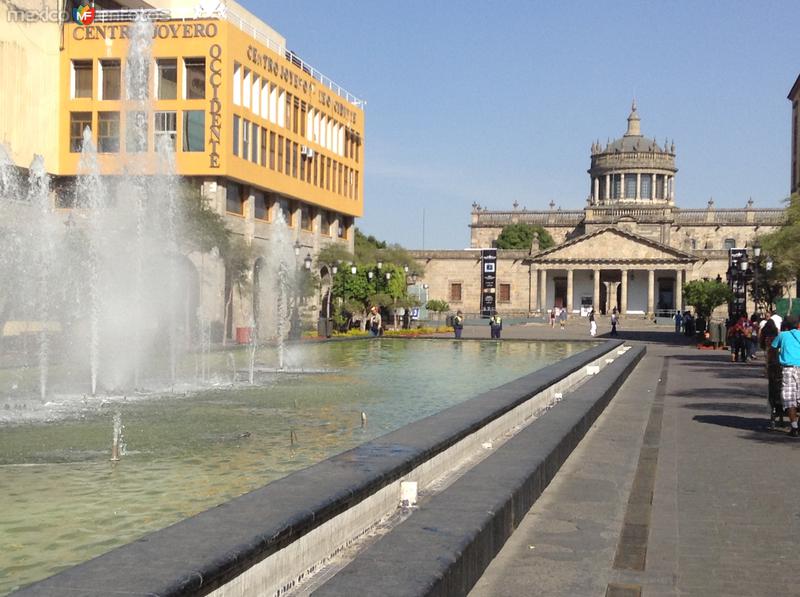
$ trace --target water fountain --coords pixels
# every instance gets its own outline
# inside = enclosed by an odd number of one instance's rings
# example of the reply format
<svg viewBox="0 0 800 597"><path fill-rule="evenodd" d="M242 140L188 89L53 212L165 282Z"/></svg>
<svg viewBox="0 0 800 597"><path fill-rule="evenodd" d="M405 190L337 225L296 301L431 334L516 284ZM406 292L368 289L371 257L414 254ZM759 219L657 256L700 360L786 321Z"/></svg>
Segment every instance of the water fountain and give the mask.
<svg viewBox="0 0 800 597"><path fill-rule="evenodd" d="M415 342L413 352L404 341L341 342L305 347L301 359L286 338L297 305L298 265L290 230L279 215L272 227L268 251L260 257L258 315L246 354L247 380L237 368L237 349L216 350L212 336L212 320L183 310L193 289L190 276L185 276L180 181L175 177L172 139L160 138L151 152L118 154L114 176L105 176L110 154L99 155L90 134L85 134L72 211L53 211L44 162L36 157L25 180L0 146L0 281L0 426L0 483L9 488L0 517L0 572L0 592L51 573L55 566L77 562L272 480L560 358L581 348L563 346L481 345ZM126 88L143 90L141 75L150 60L148 22L133 26ZM124 112L145 114L128 122L124 142L141 148L154 115L146 97L135 93L124 99ZM203 288L204 264L219 258L214 250L199 257L196 274ZM111 459L122 466L109 466L109 417L113 420Z"/></svg>

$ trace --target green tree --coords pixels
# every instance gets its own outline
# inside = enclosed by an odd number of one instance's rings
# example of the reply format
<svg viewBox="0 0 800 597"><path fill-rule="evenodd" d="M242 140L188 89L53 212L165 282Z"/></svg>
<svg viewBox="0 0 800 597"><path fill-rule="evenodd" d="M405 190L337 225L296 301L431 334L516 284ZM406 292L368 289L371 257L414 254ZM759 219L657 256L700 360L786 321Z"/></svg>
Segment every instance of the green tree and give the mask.
<svg viewBox="0 0 800 597"><path fill-rule="evenodd" d="M450 310L450 306L446 301L438 299L432 299L427 301L426 305L426 309L433 312L437 314L437 326L440 321L442 312L443 313Z"/></svg>
<svg viewBox="0 0 800 597"><path fill-rule="evenodd" d="M539 241L539 249L544 250L550 248L555 244L551 235L540 225L533 225L522 223L518 223L505 226L496 240L496 247L500 249L525 250L530 250L534 235L538 233Z"/></svg>
<svg viewBox="0 0 800 597"><path fill-rule="evenodd" d="M768 290L774 294L770 297L764 297L765 300L774 301L780 294L784 294L789 285L800 276L800 195L796 194L788 199L787 222L777 230L760 238L764 253L772 257L774 263L773 268L766 279L769 285L780 287L778 293L774 292L774 288L768 286ZM761 291L761 279L759 279L759 288Z"/></svg>
<svg viewBox="0 0 800 597"><path fill-rule="evenodd" d="M708 318L715 308L728 302L733 299L733 295L730 289L725 283L714 280L695 280L688 283L683 286L683 293L686 304L694 306L698 316Z"/></svg>

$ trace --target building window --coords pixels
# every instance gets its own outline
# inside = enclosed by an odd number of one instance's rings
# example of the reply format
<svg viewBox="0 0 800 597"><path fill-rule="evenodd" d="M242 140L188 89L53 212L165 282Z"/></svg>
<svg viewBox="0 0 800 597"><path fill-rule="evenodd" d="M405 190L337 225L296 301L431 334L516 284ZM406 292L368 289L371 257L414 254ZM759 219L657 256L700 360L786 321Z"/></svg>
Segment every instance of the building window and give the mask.
<svg viewBox="0 0 800 597"><path fill-rule="evenodd" d="M622 197L621 182L621 174L612 174L612 199L619 199Z"/></svg>
<svg viewBox="0 0 800 597"><path fill-rule="evenodd" d="M343 216L339 216L338 223L338 237L341 239L347 239L347 224L346 220Z"/></svg>
<svg viewBox="0 0 800 597"><path fill-rule="evenodd" d="M276 219L280 219L282 217L284 221L288 227L293 227L293 214L290 205L288 201L284 199L280 199L275 202L275 208L276 212L275 215Z"/></svg>
<svg viewBox="0 0 800 597"><path fill-rule="evenodd" d="M201 57L195 58L184 58L184 71L185 99L205 99L206 75L205 62L205 58Z"/></svg>
<svg viewBox="0 0 800 597"><path fill-rule="evenodd" d="M320 216L321 221L320 224L321 228L320 229L322 235L328 236L332 236L331 231L331 220L330 215L328 211L321 211Z"/></svg>
<svg viewBox="0 0 800 597"><path fill-rule="evenodd" d="M239 156L239 140L240 118L238 115L234 115L233 118L232 139L233 145L232 147L234 156Z"/></svg>
<svg viewBox="0 0 800 597"><path fill-rule="evenodd" d="M277 149L278 147L277 156L277 172L283 172L283 150L284 146L283 141L283 137L280 135L278 135L277 140Z"/></svg>
<svg viewBox="0 0 800 597"><path fill-rule="evenodd" d="M76 60L72 62L73 80L73 98L92 98L92 81L93 69L91 60Z"/></svg>
<svg viewBox="0 0 800 597"><path fill-rule="evenodd" d="M177 98L177 59L160 59L156 61L157 69L156 95L159 100L173 100Z"/></svg>
<svg viewBox="0 0 800 597"><path fill-rule="evenodd" d="M83 137L84 131L88 128L91 132L92 124L92 112L70 112L70 152L75 153L81 153L83 145Z"/></svg>
<svg viewBox="0 0 800 597"><path fill-rule="evenodd" d="M276 133L270 131L269 136L269 168L275 171L275 153L276 137Z"/></svg>
<svg viewBox="0 0 800 597"><path fill-rule="evenodd" d="M245 186L238 184L229 182L226 189L226 211L233 214L242 215L244 214L244 207L246 199L245 190Z"/></svg>
<svg viewBox="0 0 800 597"><path fill-rule="evenodd" d="M511 284L499 284L498 289L498 302L502 302L509 303L511 300Z"/></svg>
<svg viewBox="0 0 800 597"><path fill-rule="evenodd" d="M250 123L247 119L243 119L242 128L242 156L244 159L248 159L250 151Z"/></svg>
<svg viewBox="0 0 800 597"><path fill-rule="evenodd" d="M205 149L204 141L205 121L205 111L201 110L191 110L183 112L183 151L190 152L203 152Z"/></svg>
<svg viewBox="0 0 800 597"><path fill-rule="evenodd" d="M291 172L291 140L287 138L285 141L285 168L284 173L288 176Z"/></svg>
<svg viewBox="0 0 800 597"><path fill-rule="evenodd" d="M98 153L115 153L119 152L120 144L120 112L101 112L98 112Z"/></svg>
<svg viewBox="0 0 800 597"><path fill-rule="evenodd" d="M293 141L292 148L292 176L297 178L298 162L298 144Z"/></svg>
<svg viewBox="0 0 800 597"><path fill-rule="evenodd" d="M625 177L625 199L636 199L636 174L630 174Z"/></svg>
<svg viewBox="0 0 800 597"><path fill-rule="evenodd" d="M242 101L244 107L248 108L250 107L251 89L251 71L245 67L244 71L242 91L243 96Z"/></svg>
<svg viewBox="0 0 800 597"><path fill-rule="evenodd" d="M155 141L156 149L162 146L162 143L167 143L169 147L174 149L176 143L177 133L177 113L173 111L155 112Z"/></svg>
<svg viewBox="0 0 800 597"><path fill-rule="evenodd" d="M458 283L450 283L449 294L449 300L452 302L462 302L462 285L459 281Z"/></svg>
<svg viewBox="0 0 800 597"><path fill-rule="evenodd" d="M647 174L643 174L641 177L641 197L645 199L652 199L651 193L652 189L651 181L652 181L651 175Z"/></svg>
<svg viewBox="0 0 800 597"><path fill-rule="evenodd" d="M306 163L307 161L306 156L303 152L303 149L301 149L299 163L299 174L300 180L304 181L306 174Z"/></svg>
<svg viewBox="0 0 800 597"><path fill-rule="evenodd" d="M727 250L732 249L736 247L736 240L732 238L728 238L724 240L724 248L727 252Z"/></svg>
<svg viewBox="0 0 800 597"><path fill-rule="evenodd" d="M655 198L659 199L663 199L665 197L664 180L664 175L656 175L656 181Z"/></svg>
<svg viewBox="0 0 800 597"><path fill-rule="evenodd" d="M300 210L301 212L301 220L300 225L303 230L312 231L313 229L313 225L310 208L307 206L303 205Z"/></svg>
<svg viewBox="0 0 800 597"><path fill-rule="evenodd" d="M258 140L259 130L260 128L257 123L253 122L252 125L251 162L258 164L258 149L259 145Z"/></svg>
<svg viewBox="0 0 800 597"><path fill-rule="evenodd" d="M260 163L262 167L266 167L267 153L267 130L262 127L261 130L260 143L261 161Z"/></svg>
<svg viewBox="0 0 800 597"><path fill-rule="evenodd" d="M269 220L269 213L268 209L266 195L262 192L258 191L254 193L254 217L257 219L267 221Z"/></svg>
<svg viewBox="0 0 800 597"><path fill-rule="evenodd" d="M147 151L148 145L148 125L146 112L140 111L132 111L127 113L125 129L126 135L126 152L130 153L134 153Z"/></svg>
<svg viewBox="0 0 800 597"><path fill-rule="evenodd" d="M233 105L241 105L241 65L238 63L234 63L233 82Z"/></svg>
<svg viewBox="0 0 800 597"><path fill-rule="evenodd" d="M120 60L100 60L100 66L101 88L101 100L120 100L121 74Z"/></svg>
<svg viewBox="0 0 800 597"><path fill-rule="evenodd" d="M261 105L260 94L261 84L259 75L255 75L253 80L252 97L252 110L255 115L260 115L260 103Z"/></svg>

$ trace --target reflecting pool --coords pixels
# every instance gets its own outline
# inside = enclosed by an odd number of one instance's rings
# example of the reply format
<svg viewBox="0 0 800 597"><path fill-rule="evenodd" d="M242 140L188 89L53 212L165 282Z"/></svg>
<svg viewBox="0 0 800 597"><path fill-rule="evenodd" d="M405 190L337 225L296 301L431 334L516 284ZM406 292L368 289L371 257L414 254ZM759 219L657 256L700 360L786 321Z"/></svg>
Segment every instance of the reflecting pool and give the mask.
<svg viewBox="0 0 800 597"><path fill-rule="evenodd" d="M219 355L221 370L232 360L230 379L220 372L216 386L173 394L115 397L53 399L34 416L6 417L0 424L0 595L90 558L347 449L590 347L589 343L375 339L302 345L294 355L294 373L276 372L276 354L265 347L257 354L256 385L246 384L247 372L236 367L251 359L246 350ZM119 414L123 425L119 462L110 461L113 418Z"/></svg>

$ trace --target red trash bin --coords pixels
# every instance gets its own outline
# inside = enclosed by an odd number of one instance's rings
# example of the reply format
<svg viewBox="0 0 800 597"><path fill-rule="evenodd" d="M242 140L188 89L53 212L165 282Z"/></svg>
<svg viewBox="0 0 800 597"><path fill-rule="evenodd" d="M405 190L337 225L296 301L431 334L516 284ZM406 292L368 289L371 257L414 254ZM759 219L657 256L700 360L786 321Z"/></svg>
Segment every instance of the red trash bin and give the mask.
<svg viewBox="0 0 800 597"><path fill-rule="evenodd" d="M236 327L236 340L237 344L249 344L251 341L252 331L253 327Z"/></svg>

